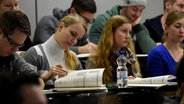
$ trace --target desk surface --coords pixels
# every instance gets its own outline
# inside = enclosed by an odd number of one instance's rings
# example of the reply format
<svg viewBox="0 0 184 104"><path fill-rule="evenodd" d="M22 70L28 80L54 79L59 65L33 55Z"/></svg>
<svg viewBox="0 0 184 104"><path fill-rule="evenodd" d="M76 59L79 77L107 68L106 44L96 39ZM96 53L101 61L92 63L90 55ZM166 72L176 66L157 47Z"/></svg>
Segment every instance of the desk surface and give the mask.
<svg viewBox="0 0 184 104"><path fill-rule="evenodd" d="M55 96L49 100L49 104L50 103L54 102L54 104L163 104L164 101L165 103L165 97L168 97L158 94L152 93L140 92L142 93L126 94L115 94L105 95L87 96L83 95L75 96L65 96L63 95L59 96ZM176 103L169 103L172 104L178 104ZM168 100L167 101L168 103Z"/></svg>
<svg viewBox="0 0 184 104"><path fill-rule="evenodd" d="M72 92L55 92L52 90L44 90L44 92L48 98L50 98L53 100L49 100L50 103L58 101L57 102L59 103L53 103L56 104L62 104L60 103L69 104L163 104L165 96L169 96L162 93L173 92L171 91L175 92L177 89L177 85L174 86L165 86L155 89L157 88L149 87L143 87L125 88L116 88L108 89L108 92L101 93L97 92L86 91ZM175 93L171 93L174 95L175 95Z"/></svg>
<svg viewBox="0 0 184 104"><path fill-rule="evenodd" d="M119 88L116 86L111 87L113 88L103 89L97 89L89 90L91 89L82 90L84 89L78 90L55 90L55 88L54 88L43 90L45 95L53 94L68 95L73 95L83 93L98 93L103 92L108 94L109 92L112 93L112 92L115 93L127 92L134 93L144 92L155 93L170 92L174 92L173 95L175 95L175 93L177 90L178 86L176 85L166 85L168 86L156 87L144 87L146 86L140 87L141 86L137 87L131 87L123 88ZM62 89L61 87L60 89ZM72 89L74 89L73 87Z"/></svg>
<svg viewBox="0 0 184 104"><path fill-rule="evenodd" d="M157 88L159 87L135 87L121 88L116 88L108 89L108 92L118 93L123 92L139 93L155 93L164 95L171 96L175 95L178 88L178 86L176 85L171 85L169 86L164 86Z"/></svg>

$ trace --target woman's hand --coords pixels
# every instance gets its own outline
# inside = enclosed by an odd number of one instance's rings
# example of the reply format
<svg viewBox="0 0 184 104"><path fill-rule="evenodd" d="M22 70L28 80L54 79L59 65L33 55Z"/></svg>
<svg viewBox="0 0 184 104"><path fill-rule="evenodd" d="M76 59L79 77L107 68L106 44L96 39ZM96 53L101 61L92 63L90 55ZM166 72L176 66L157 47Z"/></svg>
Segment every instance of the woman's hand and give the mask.
<svg viewBox="0 0 184 104"><path fill-rule="evenodd" d="M45 82L46 81L52 79L56 76L59 75L61 77L62 77L68 74L69 73L65 70L63 68L60 64L56 64L52 66L48 72L42 74L41 76Z"/></svg>
<svg viewBox="0 0 184 104"><path fill-rule="evenodd" d="M128 76L128 80L132 80L135 79L133 76Z"/></svg>
<svg viewBox="0 0 184 104"><path fill-rule="evenodd" d="M79 52L80 54L83 53L89 53L97 48L97 45L90 42L90 43L87 44L83 46L78 47Z"/></svg>

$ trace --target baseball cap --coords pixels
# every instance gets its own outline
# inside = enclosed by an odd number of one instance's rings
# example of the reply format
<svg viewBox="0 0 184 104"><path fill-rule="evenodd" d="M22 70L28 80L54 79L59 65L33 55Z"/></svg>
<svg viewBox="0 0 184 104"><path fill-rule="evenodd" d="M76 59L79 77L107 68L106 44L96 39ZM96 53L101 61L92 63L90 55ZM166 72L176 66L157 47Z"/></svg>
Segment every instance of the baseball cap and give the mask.
<svg viewBox="0 0 184 104"><path fill-rule="evenodd" d="M141 5L145 7L146 7L147 1L148 0L123 0L124 2L122 6L141 6Z"/></svg>

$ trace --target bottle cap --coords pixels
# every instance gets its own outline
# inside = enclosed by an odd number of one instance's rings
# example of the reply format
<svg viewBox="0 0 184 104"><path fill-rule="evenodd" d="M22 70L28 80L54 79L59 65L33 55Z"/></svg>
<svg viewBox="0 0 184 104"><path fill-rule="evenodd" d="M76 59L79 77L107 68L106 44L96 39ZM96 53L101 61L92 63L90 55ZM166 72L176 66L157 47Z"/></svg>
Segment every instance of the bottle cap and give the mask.
<svg viewBox="0 0 184 104"><path fill-rule="evenodd" d="M107 88L110 89L112 89L112 84L107 84Z"/></svg>

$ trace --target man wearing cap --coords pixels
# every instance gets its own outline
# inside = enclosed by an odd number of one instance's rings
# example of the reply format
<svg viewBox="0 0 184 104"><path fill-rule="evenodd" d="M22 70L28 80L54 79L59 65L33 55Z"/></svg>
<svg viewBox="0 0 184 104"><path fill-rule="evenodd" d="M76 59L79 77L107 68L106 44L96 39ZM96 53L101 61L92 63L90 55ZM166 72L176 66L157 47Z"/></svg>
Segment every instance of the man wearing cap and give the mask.
<svg viewBox="0 0 184 104"><path fill-rule="evenodd" d="M164 13L155 17L148 19L146 19L146 21L144 23L145 26L148 30L150 34L150 37L158 44L160 44L163 33L165 22L167 16L170 12L175 10L184 12L184 0L163 0L164 12Z"/></svg>
<svg viewBox="0 0 184 104"><path fill-rule="evenodd" d="M135 44L136 52L137 53L148 53L152 48L156 46L155 42L150 38L149 33L145 27L141 24L140 23L141 18L142 14L142 12L144 9L147 1L145 0L124 0L124 2L122 6L118 5L114 6L112 9L105 11L107 12L99 15L98 15L91 27L89 33L89 35L90 41L97 44L99 40L101 33L106 22L109 18L115 15L118 15L125 16L131 20L133 25L132 30L132 31L131 35Z"/></svg>

